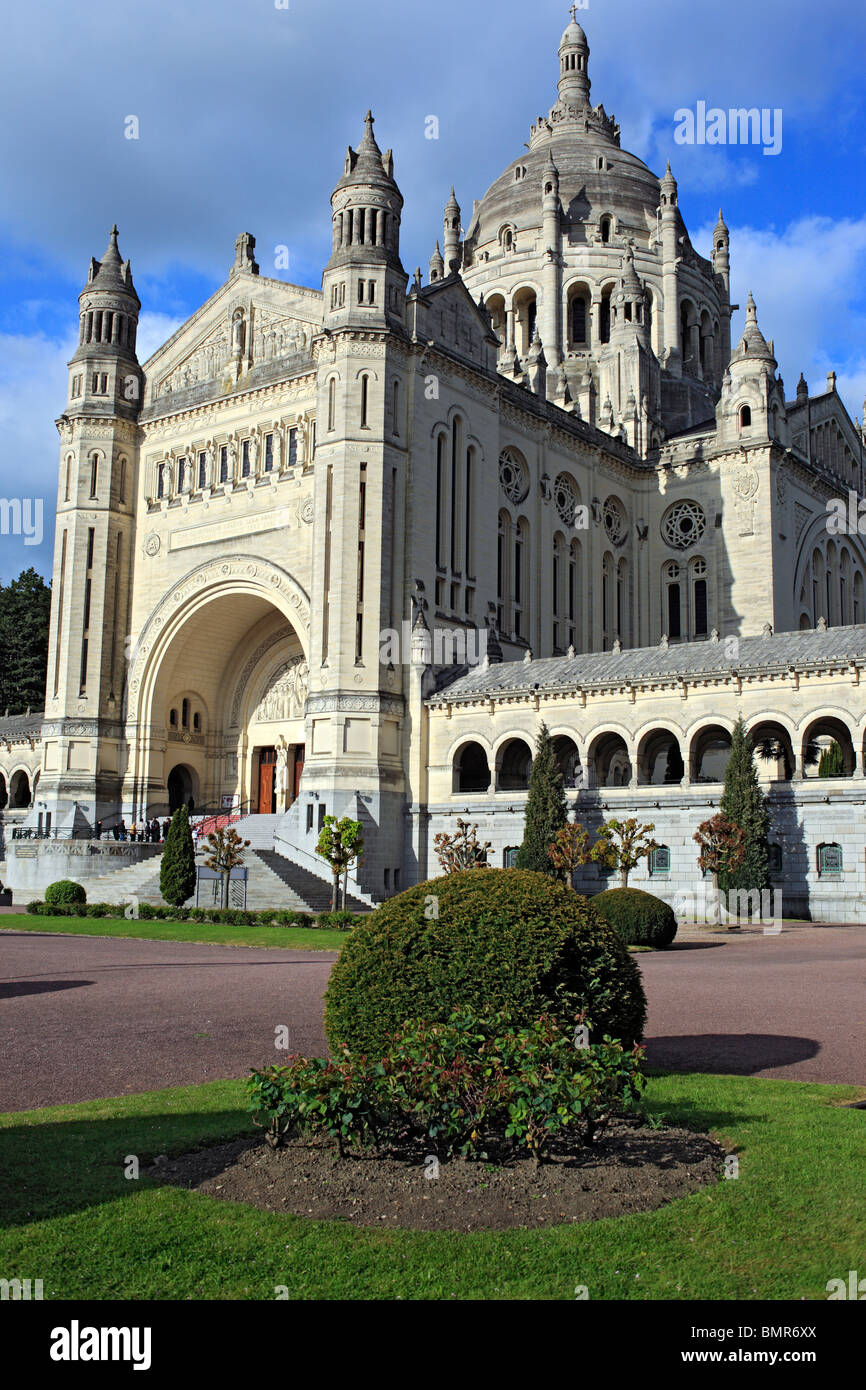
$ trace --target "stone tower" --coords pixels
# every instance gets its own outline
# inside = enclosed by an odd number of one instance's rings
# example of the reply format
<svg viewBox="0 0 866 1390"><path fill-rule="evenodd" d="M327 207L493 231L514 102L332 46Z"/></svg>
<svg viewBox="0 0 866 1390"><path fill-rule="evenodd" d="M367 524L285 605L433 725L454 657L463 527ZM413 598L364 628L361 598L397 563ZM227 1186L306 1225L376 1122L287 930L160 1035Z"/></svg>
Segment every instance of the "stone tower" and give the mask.
<svg viewBox="0 0 866 1390"><path fill-rule="evenodd" d="M383 632L401 627L403 578L400 562L408 421L407 360L404 323L407 277L400 260L399 241L402 197L393 176L391 152L382 154L373 135L373 116L368 112L359 150L348 149L344 172L332 196L333 252L323 276L324 332L313 345L317 362L317 438L312 609L315 616L310 641L310 693L307 704L307 754L301 802L314 798L318 810L368 821L366 868L371 877L383 875L378 856L392 854L394 870L402 860L402 665L379 665Z"/></svg>
<svg viewBox="0 0 866 1390"><path fill-rule="evenodd" d="M116 811L122 774L123 702L126 671L139 417L143 379L135 351L140 301L133 284L129 262L120 258L115 225L101 262L91 258L87 283L80 295L80 342L70 362L68 402L58 422L61 447L46 704L44 773L38 791L54 826L93 824Z"/></svg>

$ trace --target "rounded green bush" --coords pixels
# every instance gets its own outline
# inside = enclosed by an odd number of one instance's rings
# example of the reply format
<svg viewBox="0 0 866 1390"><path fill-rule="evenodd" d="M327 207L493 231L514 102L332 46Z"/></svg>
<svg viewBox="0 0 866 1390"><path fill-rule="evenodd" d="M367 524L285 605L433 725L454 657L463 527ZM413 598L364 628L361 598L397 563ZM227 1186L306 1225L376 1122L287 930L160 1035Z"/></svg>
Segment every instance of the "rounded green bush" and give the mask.
<svg viewBox="0 0 866 1390"><path fill-rule="evenodd" d="M677 921L674 911L668 904L654 895L642 890L627 887L610 889L592 898L592 905L601 916L616 929L624 942L629 945L642 945L660 948L670 945L676 935Z"/></svg>
<svg viewBox="0 0 866 1390"><path fill-rule="evenodd" d="M408 1018L444 1023L458 1004L484 1014L507 1011L518 1026L535 1021L545 1011L567 1025L585 1009L595 1039L607 1033L629 1047L641 1038L647 1010L639 970L616 931L598 917L585 898L540 872L482 868L458 872L417 885L385 902L354 927L332 971L326 997L325 1028L332 1049L346 1044L352 1052L383 1056L386 1040Z"/></svg>
<svg viewBox="0 0 866 1390"><path fill-rule="evenodd" d="M86 891L82 885L70 880L59 880L48 886L45 895L45 901L52 905L66 905L86 903L87 899Z"/></svg>

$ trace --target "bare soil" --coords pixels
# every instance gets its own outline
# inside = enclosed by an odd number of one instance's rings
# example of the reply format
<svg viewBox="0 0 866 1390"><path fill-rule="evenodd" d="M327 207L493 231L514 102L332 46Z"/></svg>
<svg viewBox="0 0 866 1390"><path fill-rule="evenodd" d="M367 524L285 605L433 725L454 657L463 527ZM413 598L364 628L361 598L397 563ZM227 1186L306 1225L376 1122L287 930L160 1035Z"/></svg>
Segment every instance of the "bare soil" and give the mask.
<svg viewBox="0 0 866 1390"><path fill-rule="evenodd" d="M340 1160L330 1142L293 1139L274 1151L258 1137L238 1140L169 1159L161 1155L147 1171L148 1176L222 1199L249 1203L262 1209L322 1220L345 1220L359 1226L472 1231L484 1229L535 1228L649 1211L718 1182L722 1175L724 1152L711 1137L682 1129L653 1130L632 1116L612 1121L595 1147L557 1147L539 1168L531 1158L503 1154L494 1161L454 1159L437 1164L420 1147L400 1152L350 1151Z"/></svg>

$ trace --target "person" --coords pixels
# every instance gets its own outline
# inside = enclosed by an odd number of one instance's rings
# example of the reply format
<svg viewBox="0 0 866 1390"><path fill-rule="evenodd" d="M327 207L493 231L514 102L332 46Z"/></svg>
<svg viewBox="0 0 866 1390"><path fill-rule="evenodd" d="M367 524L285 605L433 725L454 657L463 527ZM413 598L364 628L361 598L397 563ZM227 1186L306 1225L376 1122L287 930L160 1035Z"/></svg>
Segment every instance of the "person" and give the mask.
<svg viewBox="0 0 866 1390"><path fill-rule="evenodd" d="M102 820L97 820L95 827L95 835L97 840L101 840L102 836Z"/></svg>
<svg viewBox="0 0 866 1390"><path fill-rule="evenodd" d="M122 818L120 822L119 833L119 839L124 842L127 840L127 828Z"/></svg>
<svg viewBox="0 0 866 1390"><path fill-rule="evenodd" d="M120 825L116 822L112 828L112 832L114 840L117 841L119 840Z"/></svg>
<svg viewBox="0 0 866 1390"><path fill-rule="evenodd" d="M137 825L134 820L129 827L129 835L130 841L134 843L137 841L138 829Z"/></svg>
<svg viewBox="0 0 866 1390"><path fill-rule="evenodd" d="M167 837L171 822L167 817L163 822L162 829L162 836L163 842Z"/></svg>
<svg viewBox="0 0 866 1390"><path fill-rule="evenodd" d="M152 843L157 843L159 839L159 823L157 818L155 815L152 819L150 826L150 837Z"/></svg>

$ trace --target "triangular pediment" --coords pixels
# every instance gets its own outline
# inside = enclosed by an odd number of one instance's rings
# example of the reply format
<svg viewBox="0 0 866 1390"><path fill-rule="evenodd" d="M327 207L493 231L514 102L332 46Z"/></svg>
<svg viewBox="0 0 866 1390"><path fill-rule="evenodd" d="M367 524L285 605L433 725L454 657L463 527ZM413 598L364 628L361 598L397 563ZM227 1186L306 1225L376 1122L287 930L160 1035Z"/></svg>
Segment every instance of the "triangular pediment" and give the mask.
<svg viewBox="0 0 866 1390"><path fill-rule="evenodd" d="M312 366L311 348L314 335L320 331L322 320L322 297L320 292L252 274L235 274L143 364L147 381L146 400L153 406L181 393L243 374L272 363L285 365L287 372L308 362Z"/></svg>

